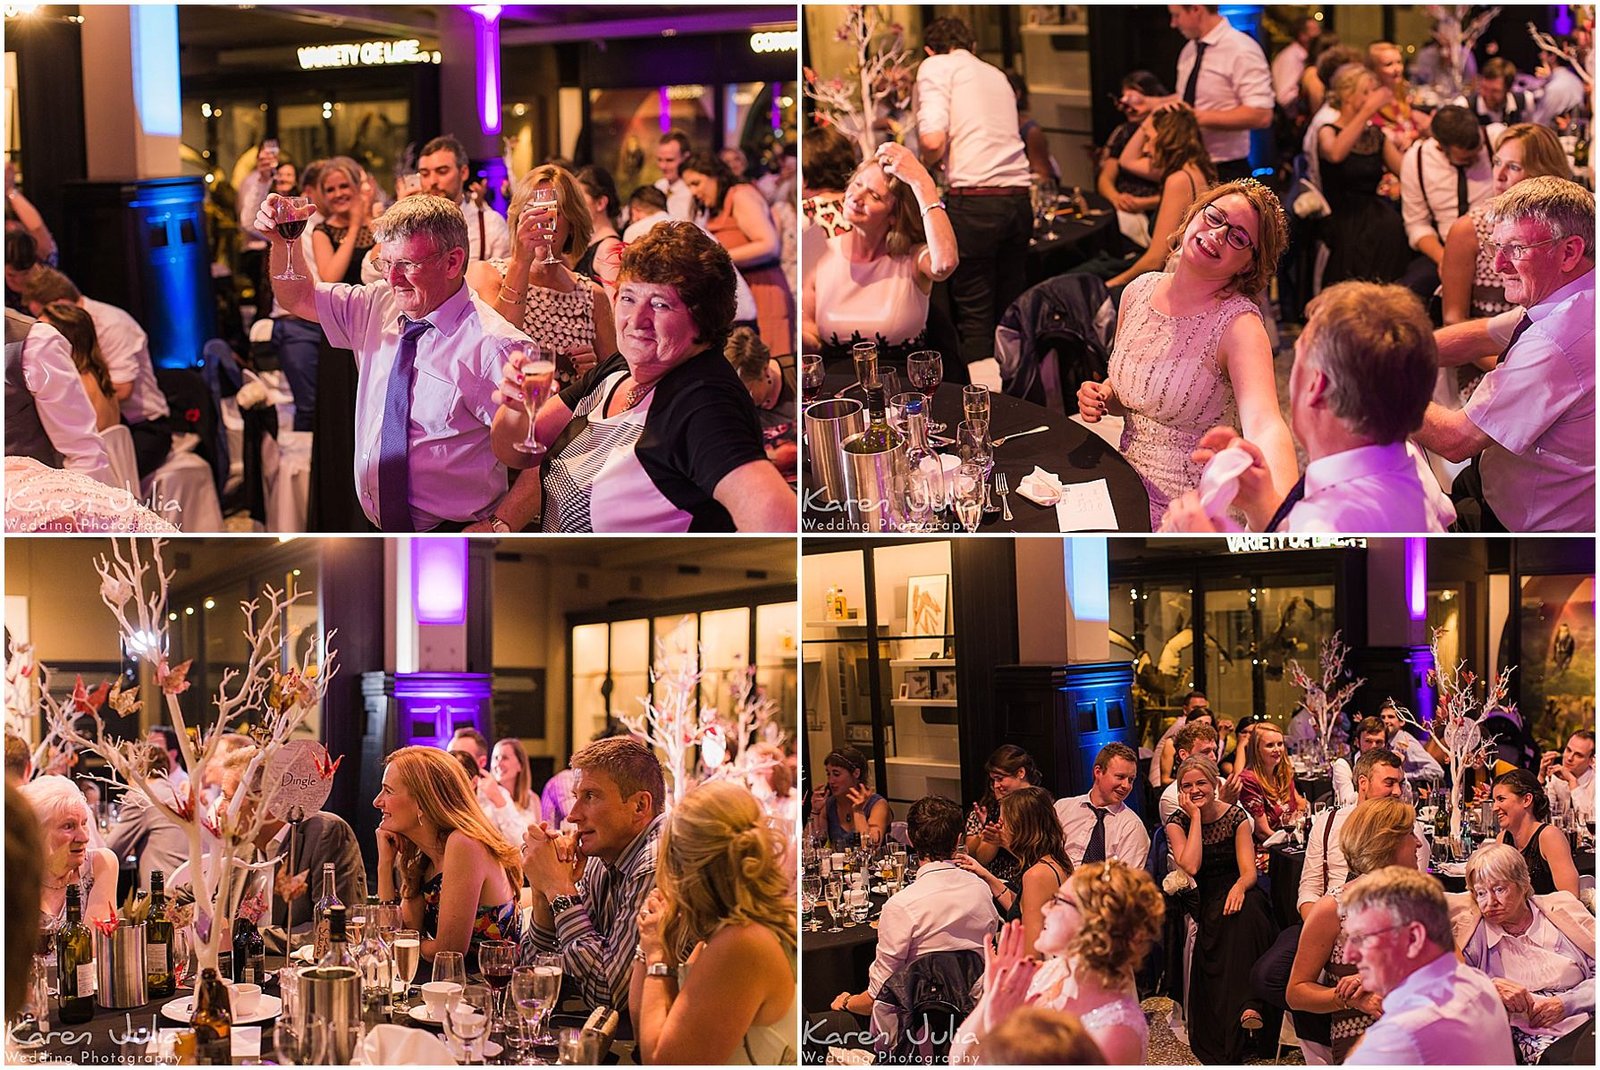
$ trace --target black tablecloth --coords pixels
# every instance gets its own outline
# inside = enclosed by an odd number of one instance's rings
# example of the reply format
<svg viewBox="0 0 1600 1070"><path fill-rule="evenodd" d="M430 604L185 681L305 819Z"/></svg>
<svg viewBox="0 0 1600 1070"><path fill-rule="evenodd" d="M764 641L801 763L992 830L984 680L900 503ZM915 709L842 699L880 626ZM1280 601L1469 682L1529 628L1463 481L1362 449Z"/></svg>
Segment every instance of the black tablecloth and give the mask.
<svg viewBox="0 0 1600 1070"><path fill-rule="evenodd" d="M802 928L801 941L803 951L802 1012L808 1014L826 1011L841 992L859 993L866 989L868 970L877 952L877 918L887 897L871 895L872 914L870 922L843 927L841 932L833 933L826 931L833 923L825 907L819 905L815 916L823 922L823 928L814 932Z"/></svg>
<svg viewBox="0 0 1600 1070"><path fill-rule="evenodd" d="M1091 211L1101 211L1105 213L1080 220L1059 216L1052 226L1047 224L1036 229L1035 242L1030 245L1027 261L1027 277L1030 285L1063 273L1091 259L1099 252L1114 254L1122 252L1123 244L1116 214L1105 200L1096 194L1087 193ZM1044 236L1053 230L1057 238L1048 241Z"/></svg>
<svg viewBox="0 0 1600 1070"><path fill-rule="evenodd" d="M978 530L982 533L1059 531L1055 508L1037 506L1015 492L1019 483L1036 465L1056 474L1066 485L1105 479L1120 532L1149 532L1149 502L1138 475L1117 450L1082 425L1053 410L996 392L991 397L991 432L996 438L1046 424L1048 431L1013 440L997 448L994 472L1006 474L1011 490L1010 503L1015 521L1006 522L1001 511L986 514ZM963 419L961 387L942 383L933 396L933 418L948 425L945 433L953 438L956 425ZM813 507L808 498L805 520L806 531L847 531L846 513ZM833 393L850 386L852 375L830 375L825 383L824 392ZM858 388L849 390L844 396L859 400L862 394ZM935 447L953 453L954 445Z"/></svg>

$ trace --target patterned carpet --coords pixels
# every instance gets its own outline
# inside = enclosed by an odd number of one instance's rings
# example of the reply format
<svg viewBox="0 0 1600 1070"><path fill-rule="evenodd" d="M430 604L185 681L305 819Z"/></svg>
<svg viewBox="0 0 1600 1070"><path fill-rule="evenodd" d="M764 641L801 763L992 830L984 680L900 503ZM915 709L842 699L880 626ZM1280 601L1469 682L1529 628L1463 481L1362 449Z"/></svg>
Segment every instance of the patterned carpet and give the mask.
<svg viewBox="0 0 1600 1070"><path fill-rule="evenodd" d="M1192 1066L1201 1064L1186 1042L1175 1035L1170 1024L1173 1004L1169 998L1156 996L1144 1000L1141 1005L1149 1026L1149 1038L1146 1065ZM1304 1065L1304 1060L1298 1048L1284 1048L1281 1065ZM1273 1065L1270 1059L1248 1059L1245 1065Z"/></svg>

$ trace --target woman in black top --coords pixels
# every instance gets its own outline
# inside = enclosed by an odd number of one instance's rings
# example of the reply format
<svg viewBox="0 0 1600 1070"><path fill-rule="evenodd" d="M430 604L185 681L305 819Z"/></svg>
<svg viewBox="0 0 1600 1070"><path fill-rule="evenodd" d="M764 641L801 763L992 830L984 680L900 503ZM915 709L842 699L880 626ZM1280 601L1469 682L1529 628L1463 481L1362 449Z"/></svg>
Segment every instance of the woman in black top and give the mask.
<svg viewBox="0 0 1600 1070"><path fill-rule="evenodd" d="M990 789L970 812L964 835L966 850L1001 882L1009 882L1021 874L1017 859L1001 842L1000 805L1005 797L1020 789L1041 784L1042 776L1034 760L1024 749L1012 744L1005 744L996 749L987 759L986 768Z"/></svg>
<svg viewBox="0 0 1600 1070"><path fill-rule="evenodd" d="M614 215L618 208L619 198L614 179L605 168L591 165L578 170L574 175L590 213L592 227L588 246L575 265L575 270L599 283L605 288L608 298L615 299L623 245L615 225Z"/></svg>
<svg viewBox="0 0 1600 1070"><path fill-rule="evenodd" d="M1043 788L1025 787L1007 795L1000 803L1001 838L1007 850L1016 859L1018 874L1009 881L1002 881L969 854L956 855L951 861L959 867L975 873L988 884L1003 921L1022 920L1027 953L1032 954L1042 928L1045 905L1057 892L1073 869L1067 854L1063 827L1056 814L1050 793Z"/></svg>
<svg viewBox="0 0 1600 1070"><path fill-rule="evenodd" d="M1550 894L1558 890L1579 894L1579 880L1570 845L1564 833L1548 823L1549 803L1545 790L1534 774L1524 769L1516 769L1502 775L1494 781L1492 806L1503 832L1502 841L1520 851L1527 863L1534 894Z"/></svg>

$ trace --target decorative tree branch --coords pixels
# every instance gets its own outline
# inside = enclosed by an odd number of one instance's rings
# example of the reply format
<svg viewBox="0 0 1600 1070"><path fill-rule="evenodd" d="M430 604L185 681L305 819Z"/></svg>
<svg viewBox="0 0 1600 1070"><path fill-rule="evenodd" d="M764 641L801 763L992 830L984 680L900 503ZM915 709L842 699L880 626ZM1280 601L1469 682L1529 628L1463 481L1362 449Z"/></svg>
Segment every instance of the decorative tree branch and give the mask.
<svg viewBox="0 0 1600 1070"><path fill-rule="evenodd" d="M805 72L805 91L815 104L817 113L858 143L864 160L872 157L878 142L874 127L878 104L899 95L899 87L912 64L912 53L904 47L902 28L884 21L876 5L852 5L844 9L844 16L835 35L836 40L853 44L854 57L850 68L839 77L821 79L809 67Z"/></svg>
<svg viewBox="0 0 1600 1070"><path fill-rule="evenodd" d="M1342 685L1337 685L1344 672L1344 661L1350 650L1342 641L1340 632L1335 632L1331 638L1322 642L1319 649L1320 681L1312 680L1296 660L1287 661L1286 670L1290 683L1305 692L1304 704L1315 730L1321 758L1325 765L1335 752L1335 735L1344 706L1365 682L1365 678L1358 678Z"/></svg>
<svg viewBox="0 0 1600 1070"><path fill-rule="evenodd" d="M1441 57L1449 62L1448 68L1441 72L1444 80L1434 86L1442 103L1447 103L1465 90L1465 70L1472 48L1501 10L1498 6L1487 8L1469 20L1471 5L1442 6L1435 5L1426 8L1437 23L1435 35L1441 50Z"/></svg>
<svg viewBox="0 0 1600 1070"><path fill-rule="evenodd" d="M1586 86L1592 89L1594 84L1593 72L1575 48L1563 46L1553 37L1537 28L1534 23L1530 22L1526 24L1530 36L1541 52L1561 59L1581 78ZM1592 51L1588 59L1592 63Z"/></svg>
<svg viewBox="0 0 1600 1070"><path fill-rule="evenodd" d="M1480 706L1475 695L1476 674L1466 669L1464 660L1452 667L1442 664L1439 654L1440 640L1446 629L1440 628L1434 631L1431 643L1435 666L1429 673L1428 682L1438 688L1440 710L1434 721L1434 736L1449 756L1451 784L1450 813L1450 833L1452 840L1459 838L1464 821L1464 774L1470 768L1487 763L1496 752L1495 739L1483 739L1479 721L1490 710L1503 708L1510 674L1515 667L1505 668L1498 677L1485 679L1485 696Z"/></svg>

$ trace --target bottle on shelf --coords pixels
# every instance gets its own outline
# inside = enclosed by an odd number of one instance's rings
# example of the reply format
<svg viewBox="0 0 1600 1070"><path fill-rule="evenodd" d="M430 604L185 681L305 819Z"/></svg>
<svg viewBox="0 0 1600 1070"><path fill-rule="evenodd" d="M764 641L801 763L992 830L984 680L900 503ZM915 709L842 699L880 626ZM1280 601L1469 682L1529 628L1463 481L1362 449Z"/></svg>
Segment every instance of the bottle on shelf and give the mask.
<svg viewBox="0 0 1600 1070"><path fill-rule="evenodd" d="M327 915L327 925L328 941L326 949L322 955L317 957L316 964L320 967L356 967L357 962L348 942L348 931L345 905L337 904L329 908Z"/></svg>
<svg viewBox="0 0 1600 1070"><path fill-rule="evenodd" d="M232 1018L230 996L216 968L205 967L195 994L191 1023L195 1036L197 1061L201 1064L228 1065L232 1064L231 1035Z"/></svg>
<svg viewBox="0 0 1600 1070"><path fill-rule="evenodd" d="M329 940L329 920L332 908L344 906L337 893L334 863L324 863L322 875L322 892L316 903L315 912L315 935L313 955L319 963L327 952Z"/></svg>
<svg viewBox="0 0 1600 1070"><path fill-rule="evenodd" d="M97 983L92 932L82 919L81 888L75 883L69 883L66 890L65 923L55 936L59 975L59 1021L65 1024L83 1024L93 1018Z"/></svg>
<svg viewBox="0 0 1600 1070"><path fill-rule="evenodd" d="M164 872L158 869L152 871L150 876L149 905L146 928L146 960L147 992L152 999L172 997L176 988L172 953L173 939L173 926L168 917L168 908L164 887Z"/></svg>

